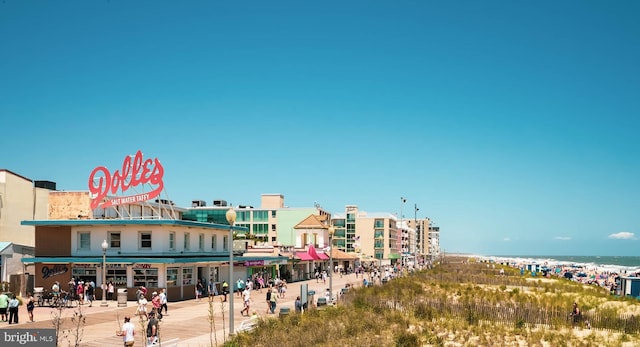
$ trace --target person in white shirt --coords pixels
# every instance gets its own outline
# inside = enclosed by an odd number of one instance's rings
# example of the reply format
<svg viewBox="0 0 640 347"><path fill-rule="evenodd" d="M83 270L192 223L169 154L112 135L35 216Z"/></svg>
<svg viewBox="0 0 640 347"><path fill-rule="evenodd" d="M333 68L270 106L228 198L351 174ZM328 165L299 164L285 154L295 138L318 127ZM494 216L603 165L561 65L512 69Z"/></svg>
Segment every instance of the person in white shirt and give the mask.
<svg viewBox="0 0 640 347"><path fill-rule="evenodd" d="M167 302L167 296L165 290L166 289L161 289L159 294L161 306L160 313L164 308L164 315L167 315L167 309L168 311Z"/></svg>
<svg viewBox="0 0 640 347"><path fill-rule="evenodd" d="M250 293L251 291L247 288L246 287L242 294L244 303L244 306L242 310L241 311L241 315L244 315L245 310L246 311L246 315L249 316L250 308Z"/></svg>
<svg viewBox="0 0 640 347"><path fill-rule="evenodd" d="M124 319L124 323L121 329L121 331L117 332L117 335L123 337L124 346L126 347L130 347L134 345L135 339L135 326L130 321L130 317L125 315Z"/></svg>

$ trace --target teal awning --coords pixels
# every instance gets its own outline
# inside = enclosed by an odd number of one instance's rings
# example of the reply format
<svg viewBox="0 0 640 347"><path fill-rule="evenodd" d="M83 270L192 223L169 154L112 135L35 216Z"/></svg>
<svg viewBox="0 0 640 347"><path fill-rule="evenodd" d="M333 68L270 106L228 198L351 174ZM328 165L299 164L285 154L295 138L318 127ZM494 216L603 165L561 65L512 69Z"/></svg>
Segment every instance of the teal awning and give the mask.
<svg viewBox="0 0 640 347"><path fill-rule="evenodd" d="M229 262L229 256L203 257L113 257L107 256L106 261L107 264L134 264L138 263L155 264L173 264L196 263L204 263ZM85 263L92 263L101 264L103 259L100 257L25 257L21 259L22 263L30 264L35 263ZM236 256L233 263L238 263L248 261L262 260L269 261L285 261L289 258L280 256L270 257L252 257Z"/></svg>

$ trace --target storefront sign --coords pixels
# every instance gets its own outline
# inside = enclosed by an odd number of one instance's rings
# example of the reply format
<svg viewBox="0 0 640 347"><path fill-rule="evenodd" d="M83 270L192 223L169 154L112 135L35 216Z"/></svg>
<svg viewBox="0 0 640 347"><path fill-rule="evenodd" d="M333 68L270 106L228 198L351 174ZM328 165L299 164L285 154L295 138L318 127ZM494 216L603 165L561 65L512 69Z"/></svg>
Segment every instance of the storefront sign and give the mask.
<svg viewBox="0 0 640 347"><path fill-rule="evenodd" d="M106 208L112 206L136 203L153 199L160 195L164 186L163 179L164 169L160 162L157 158L143 160L142 153L139 149L133 159L130 156L125 157L121 171L116 170L113 174L105 167L101 166L97 167L91 172L88 183L90 192L92 196L91 208L94 209L98 207ZM140 186L145 184L150 184L156 187L152 191L145 193L127 196L122 196L103 201L109 193L115 195L119 190L122 195L130 188Z"/></svg>
<svg viewBox="0 0 640 347"><path fill-rule="evenodd" d="M63 264L56 264L51 267L47 266L43 266L41 272L42 270L42 278L44 279L55 276L63 274L69 271L67 265Z"/></svg>
<svg viewBox="0 0 640 347"><path fill-rule="evenodd" d="M136 269L150 269L151 267L151 265L149 264L137 264L133 265L133 268Z"/></svg>
<svg viewBox="0 0 640 347"><path fill-rule="evenodd" d="M96 266L96 264L85 264L75 263L73 264L72 264L74 268L95 268Z"/></svg>
<svg viewBox="0 0 640 347"><path fill-rule="evenodd" d="M246 266L263 266L264 264L264 260L252 260L250 261L245 261L244 264Z"/></svg>
<svg viewBox="0 0 640 347"><path fill-rule="evenodd" d="M106 267L109 268L126 268L126 264L106 264Z"/></svg>

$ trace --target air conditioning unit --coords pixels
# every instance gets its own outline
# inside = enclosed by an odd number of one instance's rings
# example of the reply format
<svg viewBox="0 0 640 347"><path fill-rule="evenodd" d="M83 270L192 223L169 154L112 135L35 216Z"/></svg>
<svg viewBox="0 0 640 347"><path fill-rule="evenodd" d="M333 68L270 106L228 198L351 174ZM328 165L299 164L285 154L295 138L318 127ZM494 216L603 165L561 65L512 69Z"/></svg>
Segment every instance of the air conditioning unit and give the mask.
<svg viewBox="0 0 640 347"><path fill-rule="evenodd" d="M192 203L192 207L204 207L206 206L206 202L203 200L193 200Z"/></svg>

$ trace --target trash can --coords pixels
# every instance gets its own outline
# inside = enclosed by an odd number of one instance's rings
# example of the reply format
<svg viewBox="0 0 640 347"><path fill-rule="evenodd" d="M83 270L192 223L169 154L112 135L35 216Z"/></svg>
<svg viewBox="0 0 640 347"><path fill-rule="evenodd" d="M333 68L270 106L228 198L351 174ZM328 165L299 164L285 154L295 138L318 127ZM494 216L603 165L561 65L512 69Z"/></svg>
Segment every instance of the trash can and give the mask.
<svg viewBox="0 0 640 347"><path fill-rule="evenodd" d="M118 288L117 291L117 306L120 307L126 307L127 305L127 289L125 288Z"/></svg>
<svg viewBox="0 0 640 347"><path fill-rule="evenodd" d="M290 311L290 307L284 306L286 307L281 307L279 311L279 317L281 318L285 316L289 315Z"/></svg>
<svg viewBox="0 0 640 347"><path fill-rule="evenodd" d="M327 304L327 298L325 297L319 297L317 300L317 307L326 306Z"/></svg>

